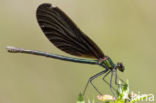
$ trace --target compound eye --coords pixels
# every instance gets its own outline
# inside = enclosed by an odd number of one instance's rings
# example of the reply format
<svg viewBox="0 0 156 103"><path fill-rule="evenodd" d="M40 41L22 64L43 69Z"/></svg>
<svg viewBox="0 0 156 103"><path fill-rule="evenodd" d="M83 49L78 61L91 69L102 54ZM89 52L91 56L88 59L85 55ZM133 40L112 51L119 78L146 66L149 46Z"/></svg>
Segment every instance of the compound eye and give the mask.
<svg viewBox="0 0 156 103"><path fill-rule="evenodd" d="M117 63L117 67L119 71L124 72L125 69L122 63Z"/></svg>

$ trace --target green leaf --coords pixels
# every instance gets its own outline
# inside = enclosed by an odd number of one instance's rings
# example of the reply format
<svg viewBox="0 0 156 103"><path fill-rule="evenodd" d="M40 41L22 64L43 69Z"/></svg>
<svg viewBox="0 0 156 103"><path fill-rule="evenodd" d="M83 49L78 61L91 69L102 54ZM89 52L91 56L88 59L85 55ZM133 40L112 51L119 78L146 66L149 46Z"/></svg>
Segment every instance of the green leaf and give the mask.
<svg viewBox="0 0 156 103"><path fill-rule="evenodd" d="M84 98L83 100L83 95L80 93L77 100L77 103L85 103Z"/></svg>

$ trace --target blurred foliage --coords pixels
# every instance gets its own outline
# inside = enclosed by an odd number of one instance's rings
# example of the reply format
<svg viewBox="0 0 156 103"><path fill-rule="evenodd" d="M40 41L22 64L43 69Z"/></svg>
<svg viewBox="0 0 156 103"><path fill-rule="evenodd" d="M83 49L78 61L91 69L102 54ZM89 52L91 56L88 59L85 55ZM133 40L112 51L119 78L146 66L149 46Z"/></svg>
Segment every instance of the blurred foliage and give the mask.
<svg viewBox="0 0 156 103"><path fill-rule="evenodd" d="M141 95L137 94L137 95L129 90L129 85L128 81L124 83L121 83L119 80L119 84L117 90L115 92L117 93L117 97L114 97L110 95L104 94L106 95L99 95L98 94L97 99L105 103L136 103L144 101L149 102L145 100L149 100L151 96L152 95L147 94ZM77 103L85 103L85 100L84 100L82 95L80 94L78 97ZM93 103L89 101L91 100L90 99L89 98L88 103Z"/></svg>

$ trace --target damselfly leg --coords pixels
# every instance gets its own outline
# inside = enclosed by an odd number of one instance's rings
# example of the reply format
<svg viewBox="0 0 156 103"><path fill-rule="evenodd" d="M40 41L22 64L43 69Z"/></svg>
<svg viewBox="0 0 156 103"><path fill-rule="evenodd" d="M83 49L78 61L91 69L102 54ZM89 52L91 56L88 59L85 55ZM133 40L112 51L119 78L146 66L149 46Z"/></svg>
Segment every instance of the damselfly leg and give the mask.
<svg viewBox="0 0 156 103"><path fill-rule="evenodd" d="M126 84L126 82L120 78L117 74L117 70L115 70L115 84L117 85L122 85ZM118 82L118 78L122 83L120 84Z"/></svg>
<svg viewBox="0 0 156 103"><path fill-rule="evenodd" d="M108 71L104 76L103 78L104 82L108 85L110 85L110 83L106 80L105 79L111 71ZM112 88L115 92L117 90L112 86Z"/></svg>
<svg viewBox="0 0 156 103"><path fill-rule="evenodd" d="M83 94L84 96L89 83L91 84L96 91L100 94L102 94L96 87L92 82L94 79L102 75L103 74L104 74L109 70L107 69L103 71L98 73L95 75L89 78L88 82L87 83L83 92Z"/></svg>

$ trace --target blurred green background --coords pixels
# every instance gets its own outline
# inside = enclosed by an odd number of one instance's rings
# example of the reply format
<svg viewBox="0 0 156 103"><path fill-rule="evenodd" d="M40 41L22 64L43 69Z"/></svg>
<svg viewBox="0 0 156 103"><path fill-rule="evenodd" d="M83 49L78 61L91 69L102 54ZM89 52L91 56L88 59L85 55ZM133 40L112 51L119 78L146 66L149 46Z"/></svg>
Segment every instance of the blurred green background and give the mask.
<svg viewBox="0 0 156 103"><path fill-rule="evenodd" d="M84 88L89 77L103 70L104 69L98 66L80 64L56 60L38 56L22 54L13 54L6 52L5 46L10 45L27 49L32 49L69 56L71 56L59 50L50 43L44 35L38 25L35 14L38 5L46 2L54 4L63 10L80 28L84 32L100 46L104 53L112 58L115 63L122 61L126 68L125 73L118 73L124 80L128 79L130 83L130 88L136 92L140 91L140 94L144 93L151 94L149 93L156 94L155 86L156 86L156 36L156 0L0 0L0 65L0 102L3 103L75 103L78 95ZM110 92L109 87L99 78L94 82L99 89L105 94L109 94ZM86 98L95 99L97 94L93 88L90 85L86 93Z"/></svg>

